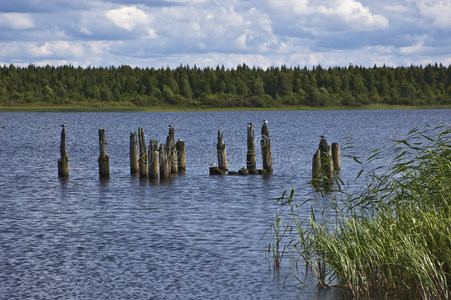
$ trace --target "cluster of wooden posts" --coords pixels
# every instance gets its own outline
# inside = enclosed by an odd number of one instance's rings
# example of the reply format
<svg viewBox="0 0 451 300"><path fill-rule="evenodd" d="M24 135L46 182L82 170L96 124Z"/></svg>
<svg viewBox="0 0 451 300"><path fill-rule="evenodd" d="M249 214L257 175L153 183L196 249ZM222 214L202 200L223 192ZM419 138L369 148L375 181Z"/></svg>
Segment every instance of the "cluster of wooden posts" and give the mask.
<svg viewBox="0 0 451 300"><path fill-rule="evenodd" d="M263 163L263 169L256 169L256 153L254 139L254 123L249 123L247 126L247 143L246 166L237 171L228 171L227 160L226 147L221 129L218 129L217 157L219 165L210 167L210 175L240 175L259 174L268 175L273 172L273 168L271 146L269 135L268 122L264 121L262 126L260 143Z"/></svg>
<svg viewBox="0 0 451 300"><path fill-rule="evenodd" d="M185 143L180 139L175 143L175 130L171 124L166 143L161 143L159 147L157 141L150 139L149 148L147 151L144 133L142 128L138 128L138 133L130 133L130 169L131 175L146 179L164 181L179 173L183 173L186 169L186 164ZM106 153L106 138L104 129L99 129L99 140L100 154L98 160L100 178L109 178L109 158ZM66 150L66 128L64 125L61 134L61 140L60 149L61 157L58 161L58 173L59 177L64 179L69 177L69 162Z"/></svg>
<svg viewBox="0 0 451 300"><path fill-rule="evenodd" d="M164 181L179 173L185 172L186 164L185 143L180 138L175 143L175 130L171 123L166 143L161 143L159 147L157 141L151 139L147 150L143 129L139 128L137 133L130 133L130 169L131 175L154 180ZM259 174L268 175L273 172L273 166L270 140L269 135L268 122L264 121L262 126L260 143L263 163L263 169L256 169L256 155L254 139L254 123L249 123L247 127L247 143L246 166L237 171L228 171L226 147L221 129L218 129L217 155L218 165L209 167L210 175L240 175ZM330 183L334 177L340 170L340 147L338 143L333 143L330 147L323 135L318 148L313 157L312 164L312 174L313 182L319 183L325 180ZM100 154L98 160L100 178L109 178L109 158L106 152L106 138L104 129L99 129L99 142ZM60 157L58 161L58 174L60 178L69 178L69 161L66 149L66 128L64 124L61 132Z"/></svg>
<svg viewBox="0 0 451 300"><path fill-rule="evenodd" d="M336 174L340 171L340 147L338 143L333 143L330 147L326 140L325 136L322 136L317 150L313 156L312 165L312 176L313 182L318 184L325 181L331 183Z"/></svg>

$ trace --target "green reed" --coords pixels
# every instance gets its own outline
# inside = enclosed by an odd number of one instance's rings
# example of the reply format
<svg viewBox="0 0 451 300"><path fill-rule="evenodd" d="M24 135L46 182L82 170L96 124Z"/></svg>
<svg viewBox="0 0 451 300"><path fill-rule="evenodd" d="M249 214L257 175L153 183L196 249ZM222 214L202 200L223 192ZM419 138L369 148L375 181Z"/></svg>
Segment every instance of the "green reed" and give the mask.
<svg viewBox="0 0 451 300"><path fill-rule="evenodd" d="M335 198L331 199L331 206L334 212L332 219L316 215L313 206L308 218L292 215L298 233L287 243L299 253L298 265L302 260L313 273L321 287L342 286L355 297L370 297L376 295L399 295L428 299L448 299L450 295L451 231L451 156L450 129L443 127L432 128L426 127L423 131L413 130L403 139L394 141L392 158L387 167L383 166L381 162L387 162L381 151L375 150L366 161L353 157L363 168L356 177L365 176L366 187L357 194L346 193L341 182L337 181L338 191ZM283 194L281 203L285 203L293 209L293 190L288 199ZM297 277L301 278L303 271L297 268Z"/></svg>

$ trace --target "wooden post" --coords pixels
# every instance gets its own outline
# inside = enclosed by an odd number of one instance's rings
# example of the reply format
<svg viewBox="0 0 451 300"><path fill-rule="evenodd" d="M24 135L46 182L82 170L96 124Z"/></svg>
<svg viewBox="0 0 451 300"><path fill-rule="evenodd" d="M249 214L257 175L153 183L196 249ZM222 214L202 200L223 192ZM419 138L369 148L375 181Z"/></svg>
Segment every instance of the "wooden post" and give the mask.
<svg viewBox="0 0 451 300"><path fill-rule="evenodd" d="M99 174L100 178L109 178L109 158L106 153L106 143L107 145L105 134L105 130L103 129L99 129L99 142L100 154L98 160L99 170Z"/></svg>
<svg viewBox="0 0 451 300"><path fill-rule="evenodd" d="M175 142L175 131L174 127L170 127L169 129L169 133L167 139L166 146L166 150L170 167L170 170L172 174L177 174L178 172L178 165L177 152Z"/></svg>
<svg viewBox="0 0 451 300"><path fill-rule="evenodd" d="M314 179L318 179L316 178L320 177L321 167L321 153L320 149L318 149L313 156L312 163L312 178Z"/></svg>
<svg viewBox="0 0 451 300"><path fill-rule="evenodd" d="M183 139L178 139L176 143L176 147L178 164L178 172L184 172L186 169L186 161L185 146L185 142L181 140Z"/></svg>
<svg viewBox="0 0 451 300"><path fill-rule="evenodd" d="M139 174L139 155L138 142L137 133L136 132L134 133L130 133L130 171L131 175L135 176Z"/></svg>
<svg viewBox="0 0 451 300"><path fill-rule="evenodd" d="M319 147L321 160L321 168L323 173L330 179L334 178L333 173L333 163L331 155L331 151L325 138L320 139Z"/></svg>
<svg viewBox="0 0 451 300"><path fill-rule="evenodd" d="M150 180L158 180L159 176L159 167L160 169L159 160L160 160L159 155L158 143L154 140L150 140L148 155L149 161L148 175Z"/></svg>
<svg viewBox="0 0 451 300"><path fill-rule="evenodd" d="M159 150L160 166L160 180L166 180L170 178L171 173L171 169L169 163L168 155L167 151L166 146L163 142L162 144L161 142Z"/></svg>
<svg viewBox="0 0 451 300"><path fill-rule="evenodd" d="M263 165L263 169L266 170L266 173L269 174L273 172L272 154L271 149L271 144L269 135L269 131L267 123L267 121L265 120L261 130L262 139L261 140L261 146Z"/></svg>
<svg viewBox="0 0 451 300"><path fill-rule="evenodd" d="M142 128L138 128L139 148L139 174L140 178L147 178L148 176L148 155L145 140L144 133Z"/></svg>
<svg viewBox="0 0 451 300"><path fill-rule="evenodd" d="M249 123L247 127L247 145L246 166L249 173L250 174L257 174L256 163L256 154L254 140L254 123Z"/></svg>
<svg viewBox="0 0 451 300"><path fill-rule="evenodd" d="M63 126L61 134L60 153L60 158L58 161L58 174L59 178L67 179L69 176L69 163L67 154L66 149L66 129L65 125L61 125Z"/></svg>
<svg viewBox="0 0 451 300"><path fill-rule="evenodd" d="M217 153L218 165L219 169L220 169L225 172L228 171L227 158L226 150L226 146L224 142L224 138L221 129L218 129L218 134Z"/></svg>
<svg viewBox="0 0 451 300"><path fill-rule="evenodd" d="M340 147L338 143L332 143L332 156L334 167L335 172L340 172L341 165L340 158Z"/></svg>

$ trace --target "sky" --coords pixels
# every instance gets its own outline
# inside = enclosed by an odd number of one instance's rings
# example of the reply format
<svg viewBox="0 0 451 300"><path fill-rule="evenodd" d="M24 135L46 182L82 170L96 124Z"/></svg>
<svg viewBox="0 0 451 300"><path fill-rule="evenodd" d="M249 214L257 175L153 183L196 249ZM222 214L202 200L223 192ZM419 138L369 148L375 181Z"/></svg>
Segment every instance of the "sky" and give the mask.
<svg viewBox="0 0 451 300"><path fill-rule="evenodd" d="M102 67L128 65L136 67L173 68L180 66L214 67L221 66L232 68L242 64L264 68L285 65L289 67L336 66L356 65L370 67L377 65L398 66L425 65L432 63L451 64L451 0L223 0L0 0L0 65L14 64L19 66L36 65L65 65Z"/></svg>

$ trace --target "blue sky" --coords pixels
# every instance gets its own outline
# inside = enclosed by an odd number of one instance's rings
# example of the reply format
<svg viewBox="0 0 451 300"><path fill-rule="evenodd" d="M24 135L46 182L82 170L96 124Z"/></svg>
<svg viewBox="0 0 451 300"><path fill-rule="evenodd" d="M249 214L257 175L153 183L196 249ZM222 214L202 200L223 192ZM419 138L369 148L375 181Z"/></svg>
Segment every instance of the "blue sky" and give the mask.
<svg viewBox="0 0 451 300"><path fill-rule="evenodd" d="M325 67L354 65L371 66L375 65L403 66L433 63L451 64L451 0L410 0L404 1L372 0L227 0L221 1L187 0L1 0L0 5L0 64L37 65L111 66L124 64L142 67L174 67L185 65L201 67L223 65L229 69L243 63L264 68L283 65L309 67L320 64Z"/></svg>

